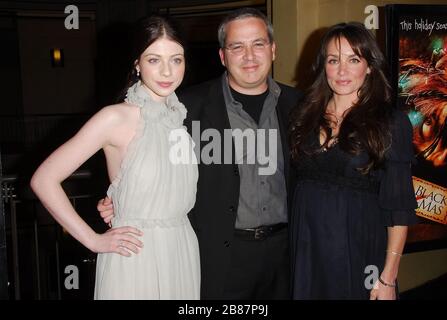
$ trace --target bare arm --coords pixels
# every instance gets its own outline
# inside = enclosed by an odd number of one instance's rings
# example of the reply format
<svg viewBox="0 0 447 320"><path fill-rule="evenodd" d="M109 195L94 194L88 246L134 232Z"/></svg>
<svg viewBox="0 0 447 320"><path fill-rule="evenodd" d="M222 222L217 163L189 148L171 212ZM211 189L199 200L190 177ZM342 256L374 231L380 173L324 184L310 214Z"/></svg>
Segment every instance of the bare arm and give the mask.
<svg viewBox="0 0 447 320"><path fill-rule="evenodd" d="M394 226L387 228L388 232L388 239L385 265L380 277L386 284L395 285L398 274L400 260L404 247L407 235L408 227L406 226ZM381 299L396 299L395 291L394 287L385 285L379 281L376 284L375 289L371 291L372 298Z"/></svg>
<svg viewBox="0 0 447 320"><path fill-rule="evenodd" d="M142 244L135 238L127 233L141 235L137 229L128 227L117 228L103 235L97 234L79 215L74 209L61 186L62 182L68 177L96 152L107 145L114 145L114 130L119 124L121 120L118 113L111 106L101 110L86 123L76 135L51 154L40 166L34 174L31 180L31 187L46 208L59 224L65 228L69 233L86 247L95 252L117 252L123 254L123 242L128 243L128 249L134 249Z"/></svg>

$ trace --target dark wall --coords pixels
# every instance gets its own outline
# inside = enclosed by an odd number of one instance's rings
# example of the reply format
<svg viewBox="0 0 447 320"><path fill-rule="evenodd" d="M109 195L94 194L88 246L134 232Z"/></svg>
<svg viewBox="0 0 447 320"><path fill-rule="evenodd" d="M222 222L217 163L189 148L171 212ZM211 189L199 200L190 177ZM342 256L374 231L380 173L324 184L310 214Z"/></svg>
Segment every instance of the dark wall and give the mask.
<svg viewBox="0 0 447 320"><path fill-rule="evenodd" d="M0 90L2 98L2 104L0 107L0 116L5 115L18 115L22 113L21 92L20 64L19 47L19 42L17 30L16 18L9 14L0 14L0 38L2 42L2 50L0 50L0 68L1 72L0 83Z"/></svg>
<svg viewBox="0 0 447 320"><path fill-rule="evenodd" d="M5 234L5 218L2 195L1 184L0 184L0 299L8 299L8 279L7 258ZM0 182L2 181L2 171L1 156L0 159ZM1 155L1 149L0 152Z"/></svg>

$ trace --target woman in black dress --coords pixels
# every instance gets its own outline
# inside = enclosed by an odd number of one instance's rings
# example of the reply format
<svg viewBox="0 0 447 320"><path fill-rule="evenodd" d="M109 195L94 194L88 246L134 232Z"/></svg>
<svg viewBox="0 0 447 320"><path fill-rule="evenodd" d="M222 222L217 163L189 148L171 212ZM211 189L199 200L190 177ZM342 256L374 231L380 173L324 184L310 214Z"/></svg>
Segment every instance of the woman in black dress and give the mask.
<svg viewBox="0 0 447 320"><path fill-rule="evenodd" d="M416 205L411 175L411 163L413 159L412 128L406 114L391 108L391 90L385 75L385 65L384 58L370 32L360 23L343 23L331 27L324 37L315 63L316 79L310 89L306 99L296 110L291 124L291 150L298 174L298 182L294 197L294 209L291 224L292 235L293 295L294 299L396 299L396 280L407 233L407 225L416 221L415 211Z"/></svg>

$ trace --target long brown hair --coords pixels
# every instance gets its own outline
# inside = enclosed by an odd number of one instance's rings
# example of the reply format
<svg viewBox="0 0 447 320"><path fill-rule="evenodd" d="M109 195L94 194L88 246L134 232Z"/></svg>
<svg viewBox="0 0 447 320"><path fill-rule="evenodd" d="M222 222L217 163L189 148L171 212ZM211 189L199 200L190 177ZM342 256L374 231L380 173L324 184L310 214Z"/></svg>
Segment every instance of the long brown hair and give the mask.
<svg viewBox="0 0 447 320"><path fill-rule="evenodd" d="M126 95L128 89L139 80L135 67L134 62L139 59L142 53L153 43L157 40L164 37L178 43L185 49L185 45L179 33L179 28L175 25L173 21L165 17L153 15L153 16L143 18L137 21L134 27L132 43L132 51L130 65L131 63L130 69L128 73L126 85L117 98L117 102L122 102Z"/></svg>
<svg viewBox="0 0 447 320"><path fill-rule="evenodd" d="M345 117L339 130L338 141L341 149L350 154L356 155L365 150L369 156L369 161L365 166L357 169L365 175L373 168L379 167L383 162L386 151L390 144L390 130L389 125L391 114L391 88L386 76L386 62L373 36L362 24L355 22L337 24L330 28L324 36L313 68L316 76L315 80L309 89L304 102L295 109L291 118L290 137L292 160L297 161L302 154L313 154L327 148L331 135L330 121L325 117L327 104L332 97L333 93L327 82L325 68L328 44L333 40L339 42L341 38L345 38L349 43L355 53L366 60L371 72L366 77L364 82L358 92L358 100ZM317 145L312 147L307 143L313 134L318 134L320 130L324 131L326 138L322 146Z"/></svg>

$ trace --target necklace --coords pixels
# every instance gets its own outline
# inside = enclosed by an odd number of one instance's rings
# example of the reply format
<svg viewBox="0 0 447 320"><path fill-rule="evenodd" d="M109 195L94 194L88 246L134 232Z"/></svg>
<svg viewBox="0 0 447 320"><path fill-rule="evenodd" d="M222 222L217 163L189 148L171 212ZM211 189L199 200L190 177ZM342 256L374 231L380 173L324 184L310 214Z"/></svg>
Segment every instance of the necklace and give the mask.
<svg viewBox="0 0 447 320"><path fill-rule="evenodd" d="M336 112L338 111L337 106L335 100L336 99L332 99L332 103L334 107L333 108L334 112L326 111L328 115L330 115L333 119L334 125L335 123L335 128L339 128L340 125L344 118L346 111L346 109L341 116L337 116Z"/></svg>
<svg viewBox="0 0 447 320"><path fill-rule="evenodd" d="M337 117L334 113L333 115L335 119L336 128L337 126L338 128L341 123L343 119L343 117L339 117L341 118Z"/></svg>
<svg viewBox="0 0 447 320"><path fill-rule="evenodd" d="M332 123L333 125L332 129L336 129L339 128L340 125L344 118L343 116L339 117L334 114L335 113L327 112L327 115L329 115Z"/></svg>
<svg viewBox="0 0 447 320"><path fill-rule="evenodd" d="M331 136L327 144L327 146L322 148L322 152L326 152L331 148L338 144L338 130L344 118L344 112L339 118L336 114L337 107L336 106L335 100L331 100L334 106L334 112L329 112L331 111L326 110L326 112L331 118L332 125L331 126Z"/></svg>

